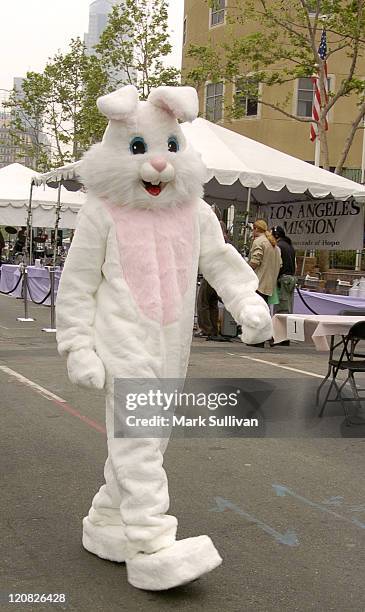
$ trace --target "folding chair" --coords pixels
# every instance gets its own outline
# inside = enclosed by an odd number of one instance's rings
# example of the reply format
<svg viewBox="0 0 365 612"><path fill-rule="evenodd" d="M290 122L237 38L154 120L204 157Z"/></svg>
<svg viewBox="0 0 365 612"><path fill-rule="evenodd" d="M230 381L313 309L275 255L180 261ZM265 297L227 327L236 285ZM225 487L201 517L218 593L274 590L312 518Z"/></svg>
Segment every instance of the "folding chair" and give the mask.
<svg viewBox="0 0 365 612"><path fill-rule="evenodd" d="M329 366L332 371L332 379L323 402L318 416L322 418L326 403L340 401L344 412L347 425L365 425L365 421L357 423L351 421L346 402L356 402L357 406L361 409L361 400L365 398L359 396L359 391L365 391L365 389L358 388L355 381L354 373L365 372L365 354L355 352L357 345L360 340L365 340L365 321L359 321L352 326L347 335L343 340L343 348L339 359L334 359L332 355L329 361ZM352 398L343 397L342 390L349 381L353 396ZM336 379L339 371L347 371L347 377L343 383L339 386ZM333 399L329 399L333 387L336 391L336 397Z"/></svg>

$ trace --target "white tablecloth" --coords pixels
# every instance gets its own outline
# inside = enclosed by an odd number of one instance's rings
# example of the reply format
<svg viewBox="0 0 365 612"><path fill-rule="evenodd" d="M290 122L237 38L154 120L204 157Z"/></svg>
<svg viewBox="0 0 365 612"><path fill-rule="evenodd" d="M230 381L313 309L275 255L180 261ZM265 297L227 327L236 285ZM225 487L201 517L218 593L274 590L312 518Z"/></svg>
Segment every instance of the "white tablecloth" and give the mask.
<svg viewBox="0 0 365 612"><path fill-rule="evenodd" d="M297 322L297 328L298 334L297 338L292 334L291 339L303 340L300 334L303 325L304 337L304 341L308 342L312 341L318 351L329 351L329 345L328 338L335 335L346 335L351 327L358 321L365 321L365 316L360 317L355 316L322 315L278 314L273 317L274 339L275 342L280 342L288 339L288 325L292 322L290 326L293 329L293 323Z"/></svg>
<svg viewBox="0 0 365 612"><path fill-rule="evenodd" d="M6 264L2 264L0 269L1 273L0 280L0 291L7 292L11 290L16 284L20 273L19 266L15 265ZM22 282L20 282L16 291L11 294L14 297L20 297L21 295Z"/></svg>
<svg viewBox="0 0 365 612"><path fill-rule="evenodd" d="M44 268L33 266L28 266L28 283L29 291L33 299L38 302L42 300L50 290L50 278L48 268ZM7 264L3 264L1 267L0 290L6 292L10 290L15 286L20 274L19 266ZM57 293L61 272L60 270L56 269L55 276L55 297ZM14 293L11 293L12 297L21 297L22 293L22 280ZM50 297L45 301L45 305L50 305Z"/></svg>
<svg viewBox="0 0 365 612"><path fill-rule="evenodd" d="M339 314L343 310L350 310L357 309L365 310L365 299L356 297L333 294L327 294L302 290L300 291L306 304L314 310L318 315L322 314L333 315ZM297 291L295 289L293 312L297 314L313 314L306 306L300 298Z"/></svg>

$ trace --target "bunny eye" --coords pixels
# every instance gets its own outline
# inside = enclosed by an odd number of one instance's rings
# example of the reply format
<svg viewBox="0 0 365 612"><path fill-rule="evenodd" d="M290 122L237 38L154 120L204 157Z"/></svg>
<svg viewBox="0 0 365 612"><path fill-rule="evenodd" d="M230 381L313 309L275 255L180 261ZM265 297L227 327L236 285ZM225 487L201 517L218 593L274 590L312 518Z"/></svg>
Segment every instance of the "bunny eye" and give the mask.
<svg viewBox="0 0 365 612"><path fill-rule="evenodd" d="M147 147L147 146L143 138L138 136L134 138L133 138L131 142L130 143L130 150L133 155L142 154L146 153Z"/></svg>
<svg viewBox="0 0 365 612"><path fill-rule="evenodd" d="M171 136L168 140L168 151L176 153L179 149L179 144L177 139L175 136Z"/></svg>

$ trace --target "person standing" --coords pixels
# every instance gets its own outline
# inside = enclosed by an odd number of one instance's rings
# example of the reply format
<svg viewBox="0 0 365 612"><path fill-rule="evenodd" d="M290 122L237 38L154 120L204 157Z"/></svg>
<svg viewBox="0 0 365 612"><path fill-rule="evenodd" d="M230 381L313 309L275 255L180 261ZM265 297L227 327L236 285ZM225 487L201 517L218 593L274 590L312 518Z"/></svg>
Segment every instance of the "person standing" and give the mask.
<svg viewBox="0 0 365 612"><path fill-rule="evenodd" d="M285 231L281 226L277 226L272 229L272 234L277 241L277 244L281 252L282 264L279 274L277 284L278 284L279 302L278 304L274 305L274 314L289 314L293 312L293 308L294 292L296 281L295 275L296 267L295 251L290 238L286 236Z"/></svg>
<svg viewBox="0 0 365 612"><path fill-rule="evenodd" d="M267 303L269 298L274 292L282 261L280 251L277 245L277 241L268 230L267 222L262 219L257 219L253 225L253 235L254 239L251 248L249 258L249 264L255 272L259 280L259 284L257 292Z"/></svg>
<svg viewBox="0 0 365 612"><path fill-rule="evenodd" d="M268 227L266 221L262 219L257 219L253 225L253 235L254 239L251 248L249 256L249 264L255 272L259 281L257 292L268 304L269 297L272 296L276 288L277 280L282 262L281 259L280 249L278 248L276 240L272 234L268 231ZM262 342L257 344L251 345L263 349L266 343Z"/></svg>
<svg viewBox="0 0 365 612"><path fill-rule="evenodd" d="M14 247L14 253L13 251L14 256L18 255L22 255L26 242L26 227L21 227L21 228L17 233L17 235Z"/></svg>

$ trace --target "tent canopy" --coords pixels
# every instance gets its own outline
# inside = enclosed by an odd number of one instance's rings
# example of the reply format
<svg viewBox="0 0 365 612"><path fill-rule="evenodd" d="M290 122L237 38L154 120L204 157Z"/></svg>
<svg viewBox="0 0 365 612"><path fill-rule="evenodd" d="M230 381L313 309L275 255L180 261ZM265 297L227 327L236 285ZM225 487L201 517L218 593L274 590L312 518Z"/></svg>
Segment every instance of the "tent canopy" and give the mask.
<svg viewBox="0 0 365 612"><path fill-rule="evenodd" d="M38 177L33 170L18 163L14 163L0 169L0 225L21 226L26 226L31 184L32 180ZM53 227L55 223L55 212L58 194L56 190L41 183L38 187L34 185L32 195L32 203L33 227ZM60 228L74 228L77 214L85 200L85 195L82 191L74 193L63 191L61 198L62 203Z"/></svg>
<svg viewBox="0 0 365 612"><path fill-rule="evenodd" d="M195 149L200 152L209 170L210 180L206 186L206 196L226 200L247 201L247 188L251 188L251 202L262 204L320 198L331 198L343 200L353 197L360 201L365 201L365 189L362 185L298 159L201 118L198 118L190 124L186 123L182 126L186 137Z"/></svg>
<svg viewBox="0 0 365 612"><path fill-rule="evenodd" d="M81 162L75 162L59 167L46 173L34 175L32 177L34 185L39 186L46 185L53 188L57 188L61 180L63 185L68 191L76 191L82 188L82 184L79 180L78 173L78 168Z"/></svg>
<svg viewBox="0 0 365 612"><path fill-rule="evenodd" d="M209 180L205 186L205 195L207 199L217 201L223 206L247 201L249 187L252 203L263 204L306 200L316 198L345 200L352 197L361 202L365 201L365 187L357 183L293 157L201 118L189 123L182 123L182 128L187 139L201 155L209 171ZM55 187L61 179L67 189L76 189L80 187L78 176L78 168L81 162L76 162L47 173L34 177L35 184L41 185L51 184Z"/></svg>

